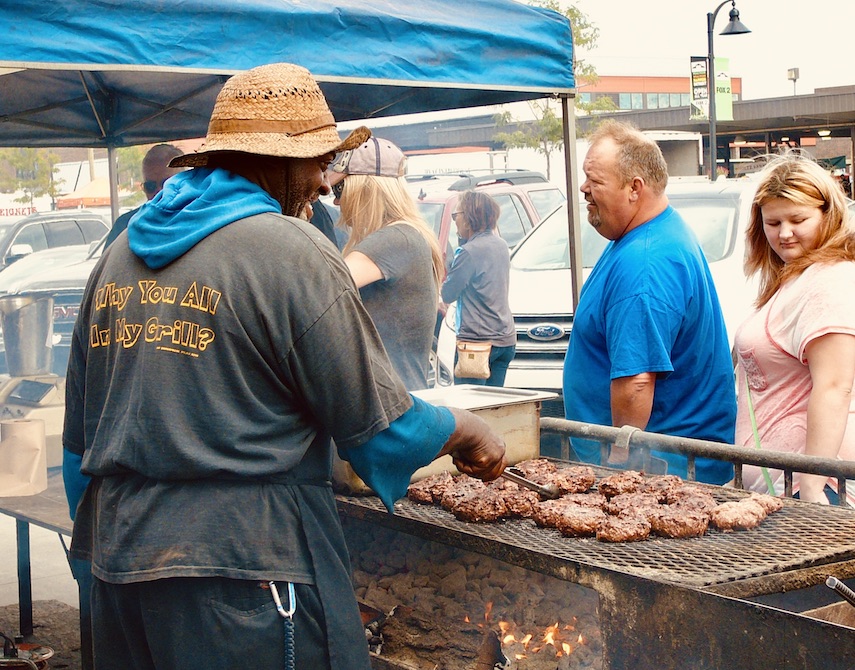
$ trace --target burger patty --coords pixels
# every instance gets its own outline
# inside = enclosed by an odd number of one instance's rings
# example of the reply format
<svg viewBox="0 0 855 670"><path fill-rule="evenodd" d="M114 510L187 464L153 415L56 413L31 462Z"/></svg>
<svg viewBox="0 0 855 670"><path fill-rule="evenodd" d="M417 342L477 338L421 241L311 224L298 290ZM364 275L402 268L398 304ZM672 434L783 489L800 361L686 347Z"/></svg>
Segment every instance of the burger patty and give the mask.
<svg viewBox="0 0 855 670"><path fill-rule="evenodd" d="M572 514L579 508L584 507L575 501L566 496L553 500L540 501L534 505L531 517L538 526L557 528L562 517L568 514ZM601 512L601 508L595 507L593 508Z"/></svg>
<svg viewBox="0 0 855 670"><path fill-rule="evenodd" d="M691 486L685 486L673 492L669 497L669 505L678 509L696 511L702 512L708 516L718 503L713 496L697 487Z"/></svg>
<svg viewBox="0 0 855 670"><path fill-rule="evenodd" d="M637 491L644 483L644 479L640 472L629 470L602 478L597 485L597 490L608 498L624 493L632 493Z"/></svg>
<svg viewBox="0 0 855 670"><path fill-rule="evenodd" d="M781 510L784 504L782 499L771 495L752 492L748 499L748 500L752 500L760 504L768 514Z"/></svg>
<svg viewBox="0 0 855 670"><path fill-rule="evenodd" d="M596 481L596 476L592 468L588 466L574 466L568 468L562 469L553 474L548 483L554 483L562 494L579 494L587 492L593 486Z"/></svg>
<svg viewBox="0 0 855 670"><path fill-rule="evenodd" d="M657 475L646 478L639 487L638 491L642 493L651 493L657 496L660 503L667 503L667 498L669 493L681 487L685 484L684 480L675 475Z"/></svg>
<svg viewBox="0 0 855 670"><path fill-rule="evenodd" d="M591 491L584 493L569 493L561 497L561 500L578 504L582 506L593 507L603 509L607 502L607 499L601 494Z"/></svg>
<svg viewBox="0 0 855 670"><path fill-rule="evenodd" d="M662 508L648 517L653 532L660 536L670 538L678 538L699 537L704 535L707 529L710 517L706 512L662 506Z"/></svg>
<svg viewBox="0 0 855 670"><path fill-rule="evenodd" d="M514 482L503 479L498 479L488 485L488 488L499 490L507 508L507 517L530 518L534 505L538 503L540 499L537 493L526 488L521 487Z"/></svg>
<svg viewBox="0 0 855 670"><path fill-rule="evenodd" d="M629 514L621 516L608 516L598 525L596 532L597 540L605 542L630 542L643 540L647 538L651 530L651 523L642 516Z"/></svg>
<svg viewBox="0 0 855 670"><path fill-rule="evenodd" d="M577 505L573 506L568 506L557 520L557 528L565 536L573 537L592 536L596 534L600 524L608 518L606 514L600 509Z"/></svg>
<svg viewBox="0 0 855 670"><path fill-rule="evenodd" d="M429 476L419 481L410 484L407 491L407 497L413 501L427 504L438 503L447 489L454 484L454 479L448 471Z"/></svg>
<svg viewBox="0 0 855 670"><path fill-rule="evenodd" d="M711 523L720 530L726 531L751 529L757 526L766 518L767 514L762 505L758 501L747 498L739 501L722 503L714 508L711 513Z"/></svg>
<svg viewBox="0 0 855 670"><path fill-rule="evenodd" d="M449 512L450 510L463 499L476 493L480 493L486 491L487 487L485 483L479 479L463 474L453 478L453 484L448 486L441 496L440 505Z"/></svg>
<svg viewBox="0 0 855 670"><path fill-rule="evenodd" d="M611 515L619 515L625 512L641 513L647 510L653 511L661 507L657 496L652 493L647 493L634 492L619 494L611 498L604 506L604 510Z"/></svg>
<svg viewBox="0 0 855 670"><path fill-rule="evenodd" d="M536 478L555 474L558 470L557 466L552 462L546 459L532 459L518 462L513 467L520 471L526 479L532 479L542 483Z"/></svg>
<svg viewBox="0 0 855 670"><path fill-rule="evenodd" d="M510 515L503 491L497 488L487 488L476 495L466 496L458 500L451 506L450 510L457 519L469 522L495 522Z"/></svg>

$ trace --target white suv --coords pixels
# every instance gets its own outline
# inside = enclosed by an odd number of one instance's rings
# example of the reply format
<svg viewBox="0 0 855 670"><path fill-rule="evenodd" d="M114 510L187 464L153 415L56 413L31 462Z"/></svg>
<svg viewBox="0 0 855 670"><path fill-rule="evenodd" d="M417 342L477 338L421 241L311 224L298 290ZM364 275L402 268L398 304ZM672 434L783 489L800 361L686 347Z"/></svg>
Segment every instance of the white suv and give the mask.
<svg viewBox="0 0 855 670"><path fill-rule="evenodd" d="M572 326L572 302L566 204L545 218L514 250L511 261L510 302L516 325L517 337L516 355L508 370L506 385L511 387L549 390L561 394L564 359ZM705 252L722 306L731 343L737 326L752 312L752 304L757 294L756 282L747 280L743 271L745 244L744 234L756 183L750 180L684 181L673 179L667 189L669 200L695 232ZM584 208L580 217L584 278L588 274L607 243L588 223ZM439 337L438 355L443 364L450 367L454 356L453 305L445 318Z"/></svg>
<svg viewBox="0 0 855 670"><path fill-rule="evenodd" d="M452 215L460 195L466 190L472 189L486 193L493 197L500 206L500 214L497 226L499 234L512 249L548 214L565 200L565 195L539 172L518 170L480 175L465 174L459 175L407 175L408 188L415 199L420 213L436 235L445 256L446 264L450 264L454 249L459 243Z"/></svg>

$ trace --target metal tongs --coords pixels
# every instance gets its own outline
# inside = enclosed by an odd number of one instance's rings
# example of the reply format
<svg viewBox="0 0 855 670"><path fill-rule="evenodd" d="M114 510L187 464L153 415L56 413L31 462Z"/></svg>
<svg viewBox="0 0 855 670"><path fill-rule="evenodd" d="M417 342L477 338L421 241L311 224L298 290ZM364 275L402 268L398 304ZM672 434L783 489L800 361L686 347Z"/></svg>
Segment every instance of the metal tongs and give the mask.
<svg viewBox="0 0 855 670"><path fill-rule="evenodd" d="M522 476L518 472L507 467L502 473L501 477L536 492L542 497L546 499L556 499L560 496L560 492L558 488L555 484L551 484L541 485Z"/></svg>

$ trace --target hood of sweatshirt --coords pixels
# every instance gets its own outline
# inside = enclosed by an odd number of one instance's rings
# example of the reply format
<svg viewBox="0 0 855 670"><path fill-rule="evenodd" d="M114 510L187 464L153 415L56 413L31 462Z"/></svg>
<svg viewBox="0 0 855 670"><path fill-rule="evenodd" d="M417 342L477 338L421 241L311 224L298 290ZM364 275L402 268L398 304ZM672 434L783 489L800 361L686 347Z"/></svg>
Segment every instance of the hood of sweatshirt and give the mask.
<svg viewBox="0 0 855 670"><path fill-rule="evenodd" d="M282 213L278 202L259 186L240 176L222 169L197 168L176 174L165 182L162 190L150 201L144 204L129 221L127 234L131 251L153 269L162 268L181 256L210 234L235 221L265 212Z"/></svg>

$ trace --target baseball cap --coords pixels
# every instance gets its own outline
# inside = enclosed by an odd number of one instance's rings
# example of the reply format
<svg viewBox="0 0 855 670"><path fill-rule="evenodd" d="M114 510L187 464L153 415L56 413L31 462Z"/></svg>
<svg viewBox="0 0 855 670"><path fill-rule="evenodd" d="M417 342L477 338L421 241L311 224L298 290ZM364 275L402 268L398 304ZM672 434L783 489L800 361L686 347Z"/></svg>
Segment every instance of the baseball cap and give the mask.
<svg viewBox="0 0 855 670"><path fill-rule="evenodd" d="M357 148L340 153L329 167L330 173L338 173L344 176L356 174L396 178L406 175L406 157L400 149L389 140L372 136Z"/></svg>

